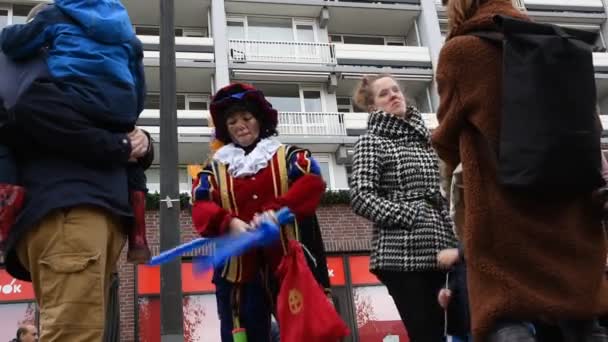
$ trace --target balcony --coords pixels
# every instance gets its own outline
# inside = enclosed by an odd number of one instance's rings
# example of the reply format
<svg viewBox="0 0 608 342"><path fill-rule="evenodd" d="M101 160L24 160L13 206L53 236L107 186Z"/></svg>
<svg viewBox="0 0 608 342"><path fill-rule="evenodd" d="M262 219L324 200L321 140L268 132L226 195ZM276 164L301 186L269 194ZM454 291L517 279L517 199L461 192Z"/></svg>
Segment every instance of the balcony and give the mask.
<svg viewBox="0 0 608 342"><path fill-rule="evenodd" d="M279 115L279 123L278 130L280 135L301 136L346 136L346 129L344 123L344 113L308 112L281 112ZM211 132L208 126L210 115L208 110L177 110L177 117L180 131L184 134L182 138L189 134L196 132L198 138L203 134ZM160 125L160 111L157 109L145 109L140 116L138 124L152 127ZM158 128L152 128L152 130L157 134Z"/></svg>
<svg viewBox="0 0 608 342"><path fill-rule="evenodd" d="M270 41L242 40L237 40L233 39L229 41L229 56L231 61L235 63L244 63L248 62L261 63L279 63L302 64L331 65L335 65L336 61L332 45L327 43L309 42L292 42Z"/></svg>
<svg viewBox="0 0 608 342"><path fill-rule="evenodd" d="M338 65L358 65L381 66L406 67L406 66L415 67L431 67L431 59L428 47L404 46L372 45L348 44L335 44L335 54Z"/></svg>
<svg viewBox="0 0 608 342"><path fill-rule="evenodd" d="M175 36L175 48L176 52L207 52L214 53L214 42L213 38L205 37L183 37ZM160 36L138 35L138 37L144 46L144 50L159 51L160 49Z"/></svg>
<svg viewBox="0 0 608 342"><path fill-rule="evenodd" d="M343 113L344 117L345 127L349 135L359 135L363 133L367 130L368 113L359 112L357 113ZM436 128L438 124L435 113L422 113L423 120L425 121L427 128L432 129Z"/></svg>
<svg viewBox="0 0 608 342"><path fill-rule="evenodd" d="M526 9L532 11L538 10L541 11L564 11L587 12L604 12L602 0L579 0L575 1L567 0L523 0Z"/></svg>
<svg viewBox="0 0 608 342"><path fill-rule="evenodd" d="M344 113L332 113L310 112L305 113L301 112L281 112L279 115L279 123L278 130L281 135L314 136L346 136L346 128L344 122Z"/></svg>
<svg viewBox="0 0 608 342"><path fill-rule="evenodd" d="M214 61L214 40L211 38L187 37L175 37L176 63L178 67L183 66L195 66L194 63L210 63ZM159 66L160 48L160 40L159 36L149 36L142 35L138 36L144 47L144 62L146 66Z"/></svg>
<svg viewBox="0 0 608 342"><path fill-rule="evenodd" d="M421 2L418 0L323 0L329 2L350 3L357 3L378 4L418 4Z"/></svg>

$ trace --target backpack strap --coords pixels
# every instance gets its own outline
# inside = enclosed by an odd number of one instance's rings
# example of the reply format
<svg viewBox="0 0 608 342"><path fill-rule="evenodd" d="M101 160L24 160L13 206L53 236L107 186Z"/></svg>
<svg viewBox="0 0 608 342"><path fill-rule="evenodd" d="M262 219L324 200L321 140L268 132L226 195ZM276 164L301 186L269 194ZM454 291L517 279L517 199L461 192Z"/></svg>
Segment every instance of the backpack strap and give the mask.
<svg viewBox="0 0 608 342"><path fill-rule="evenodd" d="M505 37L503 33L495 31L475 31L467 33L467 35L475 36L485 40L493 43L502 45L502 44L505 39Z"/></svg>

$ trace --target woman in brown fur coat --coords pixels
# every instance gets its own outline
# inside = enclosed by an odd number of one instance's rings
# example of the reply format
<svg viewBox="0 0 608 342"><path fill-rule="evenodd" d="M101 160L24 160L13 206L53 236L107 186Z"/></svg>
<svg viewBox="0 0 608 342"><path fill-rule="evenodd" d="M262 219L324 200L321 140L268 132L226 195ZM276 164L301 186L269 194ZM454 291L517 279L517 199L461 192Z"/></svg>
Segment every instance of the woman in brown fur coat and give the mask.
<svg viewBox="0 0 608 342"><path fill-rule="evenodd" d="M587 321L599 314L608 311L608 285L603 276L603 269L606 255L606 238L600 222L600 217L589 199L555 199L545 202L516 195L500 187L496 177L496 164L487 140L495 149L498 143L501 103L502 52L501 47L466 34L478 30L495 30L492 17L497 14L526 18L507 0L448 0L448 14L450 31L439 58L436 77L441 100L438 112L439 126L433 134L433 143L439 155L452 171L460 161L463 166L465 221L463 239L467 261L472 327L475 341L507 341L504 337L508 330L516 332L515 324L504 323L540 320L557 323L563 321ZM533 337L529 334L519 339L511 337L510 341L534 341ZM519 329L520 337L527 334Z"/></svg>

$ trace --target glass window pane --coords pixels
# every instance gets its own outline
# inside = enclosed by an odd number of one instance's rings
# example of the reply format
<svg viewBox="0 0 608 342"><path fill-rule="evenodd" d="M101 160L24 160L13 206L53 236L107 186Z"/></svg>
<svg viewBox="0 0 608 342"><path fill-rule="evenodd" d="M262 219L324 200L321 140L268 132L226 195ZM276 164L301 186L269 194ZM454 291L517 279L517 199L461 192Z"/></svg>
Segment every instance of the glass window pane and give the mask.
<svg viewBox="0 0 608 342"><path fill-rule="evenodd" d="M21 324L31 324L36 325L35 319L36 313L36 307L35 303L18 303L14 304L4 304L0 305L0 341L8 341L13 339L17 330Z"/></svg>
<svg viewBox="0 0 608 342"><path fill-rule="evenodd" d="M303 92L304 98L304 111L307 112L322 112L322 107L321 96L320 91L305 91Z"/></svg>
<svg viewBox="0 0 608 342"><path fill-rule="evenodd" d="M204 101L189 101L189 110L207 110L208 108L208 103Z"/></svg>
<svg viewBox="0 0 608 342"><path fill-rule="evenodd" d="M330 35L329 37L331 42L338 43L342 43L342 36L340 35Z"/></svg>
<svg viewBox="0 0 608 342"><path fill-rule="evenodd" d="M160 34L159 28L157 27L142 27L136 26L135 29L136 34L138 35L155 36L159 36Z"/></svg>
<svg viewBox="0 0 608 342"><path fill-rule="evenodd" d="M8 10L6 10L0 9L0 28L7 26L8 22Z"/></svg>
<svg viewBox="0 0 608 342"><path fill-rule="evenodd" d="M322 178L329 186L331 180L330 175L329 163L326 161L319 162L319 164Z"/></svg>
<svg viewBox="0 0 608 342"><path fill-rule="evenodd" d="M149 193L154 194L152 193L159 192L160 194L160 170L157 168L149 168L149 169L145 171L146 176L147 180L147 186Z"/></svg>
<svg viewBox="0 0 608 342"><path fill-rule="evenodd" d="M138 336L140 342L160 342L160 298L151 298L143 297L138 299L138 323L139 331Z"/></svg>
<svg viewBox="0 0 608 342"><path fill-rule="evenodd" d="M347 44L356 44L377 45L384 45L384 38L382 37L372 37L350 36L344 36L344 43Z"/></svg>
<svg viewBox="0 0 608 342"><path fill-rule="evenodd" d="M186 103L185 95L177 95L176 99L177 103L176 101L177 110L185 110L186 108L185 101Z"/></svg>
<svg viewBox="0 0 608 342"><path fill-rule="evenodd" d="M176 37L180 37L183 36L183 31L184 33L183 29L179 28L175 29L174 28L174 33Z"/></svg>
<svg viewBox="0 0 608 342"><path fill-rule="evenodd" d="M8 25L8 10L2 9L0 9L0 28L2 28Z"/></svg>
<svg viewBox="0 0 608 342"><path fill-rule="evenodd" d="M147 94L146 97L144 105L144 109L159 109L160 107L160 95L158 94Z"/></svg>
<svg viewBox="0 0 608 342"><path fill-rule="evenodd" d="M182 193L188 193L192 190L191 188L189 176L187 170L188 169L184 169L180 168L178 172L179 178L179 192Z"/></svg>
<svg viewBox="0 0 608 342"><path fill-rule="evenodd" d="M350 106L351 105L351 101L350 97L337 97L337 104L340 105L346 105Z"/></svg>
<svg viewBox="0 0 608 342"><path fill-rule="evenodd" d="M245 34L244 23L239 21L228 21L227 26L227 34L229 39L245 39Z"/></svg>
<svg viewBox="0 0 608 342"><path fill-rule="evenodd" d="M369 286L365 287L358 287L353 289L356 314L356 320L359 333L359 342L372 342L381 341L390 336L398 336L398 341L406 341L407 335L406 330L401 320L392 298L384 286Z"/></svg>
<svg viewBox="0 0 608 342"><path fill-rule="evenodd" d="M34 6L30 5L13 5L13 11L12 24L24 24L30 11Z"/></svg>
<svg viewBox="0 0 608 342"><path fill-rule="evenodd" d="M278 111L287 112L302 112L299 93L299 88L297 85L289 84L256 84L256 87L262 91L268 100Z"/></svg>
<svg viewBox="0 0 608 342"><path fill-rule="evenodd" d="M298 41L309 42L313 42L315 41L314 36L314 30L312 26L313 25L298 25L296 26L297 30L297 39Z"/></svg>
<svg viewBox="0 0 608 342"><path fill-rule="evenodd" d="M184 342L220 341L220 322L217 313L217 308L215 295L211 294L205 295L185 296L183 300L184 322ZM153 298L143 297L138 299L139 309L139 342L160 342L160 298Z"/></svg>
<svg viewBox="0 0 608 342"><path fill-rule="evenodd" d="M184 299L184 342L221 341L220 328L220 322L217 311L217 305L215 295L200 295L186 296Z"/></svg>
<svg viewBox="0 0 608 342"><path fill-rule="evenodd" d="M248 39L255 40L278 41L294 41L293 33L292 20L285 18L271 18L249 17L248 20Z"/></svg>

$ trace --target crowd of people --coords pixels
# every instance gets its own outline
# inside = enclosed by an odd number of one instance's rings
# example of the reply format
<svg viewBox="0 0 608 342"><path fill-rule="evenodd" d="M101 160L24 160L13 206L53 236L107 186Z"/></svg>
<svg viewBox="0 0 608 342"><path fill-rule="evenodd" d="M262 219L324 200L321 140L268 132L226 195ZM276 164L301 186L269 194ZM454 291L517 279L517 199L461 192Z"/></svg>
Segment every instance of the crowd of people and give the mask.
<svg viewBox="0 0 608 342"><path fill-rule="evenodd" d="M438 342L450 335L453 341L510 341L593 342L608 341L601 317L608 313L608 284L605 277L606 237L602 223L606 198L603 184L577 193L553 191L546 196L508 189L500 183L494 150L501 140L503 48L475 34L496 30L496 15L529 21L510 0L445 0L450 30L439 58L436 77L440 102L437 114L439 125L432 133L397 81L387 74L365 76L354 91L353 103L369 113L368 127L355 146L350 200L354 212L374 222L370 269L388 289L412 342ZM0 145L0 229L7 269L14 277L32 282L40 310L40 341L102 341L110 278L126 241L129 261L143 264L150 258L145 229L145 170L155 158L150 135L135 126L145 95L142 45L134 34L126 10L118 0L82 1L59 0L33 8L26 24L5 27L0 36ZM309 269L331 303L331 293L320 227L315 214L326 187L318 162L309 150L277 141L278 113L260 90L244 83L232 83L215 93L210 108L216 139L208 159L194 181L192 192L192 222L201 237L237 236L255 229L264 220L275 220L275 211L286 206L295 216L295 222L281 227L279 241L270 246L248 251L213 271L223 342L245 334L250 342L276 341L279 330L290 329L288 322L274 321L281 280L275 273L294 240L307 252ZM17 332L16 341L36 341L36 327L22 326ZM596 167L599 176L608 174L608 165L602 157L604 168Z"/></svg>

